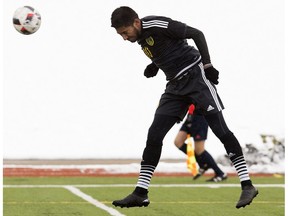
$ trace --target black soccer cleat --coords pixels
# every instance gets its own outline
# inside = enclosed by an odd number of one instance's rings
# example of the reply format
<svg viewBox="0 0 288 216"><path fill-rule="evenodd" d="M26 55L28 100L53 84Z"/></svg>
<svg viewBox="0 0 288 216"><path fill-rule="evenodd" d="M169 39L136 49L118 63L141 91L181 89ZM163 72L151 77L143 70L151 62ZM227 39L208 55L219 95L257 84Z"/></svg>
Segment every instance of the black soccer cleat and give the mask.
<svg viewBox="0 0 288 216"><path fill-rule="evenodd" d="M249 186L244 186L239 200L237 204L236 203L236 207L237 209L243 207L243 209L246 205L250 205L250 204L254 198L258 195L259 191L258 193L257 187L256 189L253 185Z"/></svg>
<svg viewBox="0 0 288 216"><path fill-rule="evenodd" d="M122 208L125 207L129 208L130 207L147 207L150 203L150 202L147 195L140 196L134 193L133 193L129 195L128 196L121 200L116 200L112 202L113 205L117 207L118 206Z"/></svg>
<svg viewBox="0 0 288 216"><path fill-rule="evenodd" d="M227 179L227 177L228 179L227 174L222 174L224 175L216 175L210 179L206 180L206 182L221 182Z"/></svg>
<svg viewBox="0 0 288 216"><path fill-rule="evenodd" d="M199 169L197 174L193 177L193 180L195 180L202 176L209 168L207 167L203 168L201 168Z"/></svg>

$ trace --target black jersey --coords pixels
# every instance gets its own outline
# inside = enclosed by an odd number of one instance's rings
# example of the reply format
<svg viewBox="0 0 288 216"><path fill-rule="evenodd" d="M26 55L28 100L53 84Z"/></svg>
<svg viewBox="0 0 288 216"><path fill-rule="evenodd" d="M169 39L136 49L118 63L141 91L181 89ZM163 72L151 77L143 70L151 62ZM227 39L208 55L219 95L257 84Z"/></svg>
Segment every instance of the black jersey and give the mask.
<svg viewBox="0 0 288 216"><path fill-rule="evenodd" d="M186 38L186 33L187 25L181 22L173 20L169 18L161 16L148 16L141 19L142 27L141 34L137 42L141 45L142 49L147 56L165 73L167 80L171 80L195 64L201 59L199 51L192 46L188 45Z"/></svg>

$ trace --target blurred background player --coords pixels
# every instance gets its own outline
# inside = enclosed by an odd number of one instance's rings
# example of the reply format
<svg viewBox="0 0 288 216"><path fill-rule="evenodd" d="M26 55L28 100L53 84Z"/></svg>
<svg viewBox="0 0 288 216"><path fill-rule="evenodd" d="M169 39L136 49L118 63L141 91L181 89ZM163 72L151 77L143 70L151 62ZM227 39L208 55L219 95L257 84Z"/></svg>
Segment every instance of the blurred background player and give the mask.
<svg viewBox="0 0 288 216"><path fill-rule="evenodd" d="M199 166L198 174L193 177L194 181L195 180L200 177L210 168L215 172L215 176L206 181L213 182L219 182L227 179L227 174L222 171L218 166L213 158L210 153L206 151L204 145L207 138L208 128L208 124L203 116L199 115L193 115L194 105L192 104L189 108L188 114L175 139L174 143L178 149L187 154L187 145L185 142L189 136L193 137L194 143L194 147L195 157L197 162Z"/></svg>

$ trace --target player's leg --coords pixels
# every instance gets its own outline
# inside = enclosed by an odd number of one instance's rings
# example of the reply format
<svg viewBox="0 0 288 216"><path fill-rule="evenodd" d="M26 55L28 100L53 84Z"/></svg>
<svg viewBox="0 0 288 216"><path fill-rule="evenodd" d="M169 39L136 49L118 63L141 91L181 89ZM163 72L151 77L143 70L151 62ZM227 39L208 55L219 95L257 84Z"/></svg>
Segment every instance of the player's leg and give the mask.
<svg viewBox="0 0 288 216"><path fill-rule="evenodd" d="M198 174L192 179L196 179L203 175L205 171L209 168L207 163L206 163L204 158L200 155L204 152L204 141L197 141L195 143L195 147L194 151L196 160L200 168L199 169ZM185 154L187 154L187 145L185 142L187 138L187 132L185 131L180 130L176 136L174 142L175 146L181 151ZM201 143L203 142L203 144Z"/></svg>
<svg viewBox="0 0 288 216"><path fill-rule="evenodd" d="M162 142L165 136L175 123L183 119L188 110L189 106L189 101L184 101L183 97L179 97L173 93L174 89L177 85L169 83L171 84L167 85L165 91L162 95L158 106L155 113L153 122L149 129L145 148L143 152L140 172L136 187L132 194L128 195L125 199L113 201L114 206L128 207L145 206L149 204L148 196L147 196L149 184L160 158L162 149ZM167 87L171 89L172 93L168 93Z"/></svg>
<svg viewBox="0 0 288 216"><path fill-rule="evenodd" d="M205 169L205 171L210 168L210 167L207 162L208 159L205 157L205 153L203 156L203 154L205 151L205 146L204 148L205 140L203 140L195 139L195 135L194 137L194 149L196 160L199 165L200 168Z"/></svg>
<svg viewBox="0 0 288 216"><path fill-rule="evenodd" d="M205 117L210 127L214 133L220 140L224 145L226 151L232 163L236 170L241 183L242 191L240 198L236 206L236 208L244 207L252 202L253 198L258 194L258 190L252 185L248 171L246 162L243 155L242 149L237 139L234 135L228 128L223 117L222 112L218 112L205 116Z"/></svg>
<svg viewBox="0 0 288 216"><path fill-rule="evenodd" d="M199 141L195 141L195 151L196 159L198 163L204 164L204 169L212 168L215 173L215 176L208 180L207 181L219 182L227 179L227 174L224 173L219 167L210 153L206 150L205 149L205 140L201 140Z"/></svg>
<svg viewBox="0 0 288 216"><path fill-rule="evenodd" d="M195 140L195 136L194 138L194 147L195 157L197 162L199 166L198 174L193 177L194 181L195 180L202 176L210 167L207 162L207 159L203 154L205 150L204 144L205 142L205 140Z"/></svg>
<svg viewBox="0 0 288 216"><path fill-rule="evenodd" d="M195 154L197 155L201 155L205 150L205 140L195 140L194 138L194 142L195 148L194 146Z"/></svg>
<svg viewBox="0 0 288 216"><path fill-rule="evenodd" d="M198 173L192 178L195 180L203 175L208 168L209 168L207 164L204 163L206 162L200 159L202 158L196 155L201 155L201 154L204 150L200 149L201 144L200 146L199 142L194 144L196 145L195 146L194 153L196 161L198 164L199 168ZM185 131L183 131L183 125L180 130L176 136L174 142L175 146L181 151L185 154L187 155L187 145L185 142L187 138L188 133Z"/></svg>
<svg viewBox="0 0 288 216"><path fill-rule="evenodd" d="M205 140L194 140L195 146L195 154L196 160L199 165L200 168L198 173L193 179L195 180L202 176L209 168L213 169L214 173L215 171L215 176L214 176L210 179L206 180L208 181L219 182L227 179L227 174L222 171L219 167L210 153L206 150L205 149Z"/></svg>
<svg viewBox="0 0 288 216"><path fill-rule="evenodd" d="M220 140L224 145L226 151L236 170L240 180L242 188L242 192L239 200L236 206L236 208L244 207L252 202L253 198L258 194L258 190L253 186L249 176L246 161L245 161L241 147L238 141L231 131L228 128L225 122L221 111L222 111L224 107L215 87L205 76L205 74L202 63L195 68L194 78L194 85L189 85L194 88L194 91L191 91L191 98L200 109L205 113L205 117L209 125L213 132ZM198 69L201 73L196 73ZM196 90L197 94L193 92ZM201 76L197 75L201 74Z"/></svg>
<svg viewBox="0 0 288 216"><path fill-rule="evenodd" d="M164 115L158 115L156 114L153 122L150 128L149 127L148 135L145 148L142 157L140 176L139 177L136 189L136 192L142 193L140 192L146 193L149 186L150 181L154 171L153 168L155 169L160 159L162 148L163 140L166 134L179 119L178 118ZM152 175L147 175L147 173L149 173ZM144 189L146 190L141 190Z"/></svg>
<svg viewBox="0 0 288 216"><path fill-rule="evenodd" d="M187 138L187 134L188 135L186 131L180 130L177 134L174 141L175 146L181 151L185 154L187 154L187 144L185 142Z"/></svg>
<svg viewBox="0 0 288 216"><path fill-rule="evenodd" d="M201 156L199 157L205 149L201 149L204 148L204 145L200 146L202 145L198 142L195 142L195 146L194 153L196 161L199 167L198 173L192 178L195 180L202 176L209 167L208 166L206 162L205 164L205 160L204 159L203 161ZM174 143L177 148L185 154L187 155L187 144L184 142L187 140L187 136L188 134L184 129L183 125L178 133L175 138Z"/></svg>
<svg viewBox="0 0 288 216"><path fill-rule="evenodd" d="M208 124L205 119L202 115L194 115L190 129L191 136L192 136L194 140L195 150L195 154L196 160L199 165L200 168L198 174L193 178L194 180L198 178L204 174L207 169L212 168L215 172L215 167L217 172L218 171L216 166L217 166L215 162L211 156L206 150L205 152L205 140L207 139L208 129ZM198 112L197 109L196 112Z"/></svg>
<svg viewBox="0 0 288 216"><path fill-rule="evenodd" d="M175 138L174 143L178 149L182 151L183 153L187 154L187 145L185 142L187 138L189 132L194 139L194 146L195 157L197 162L199 166L198 174L193 177L194 181L200 177L210 168L214 169L215 175L211 180L216 181L221 181L227 179L227 175L223 173L214 160L210 154L205 149L204 145L207 138L208 129L208 125L204 117L198 115L194 115L190 126L187 125L185 120L182 126Z"/></svg>
<svg viewBox="0 0 288 216"><path fill-rule="evenodd" d="M115 200L112 204L116 206L125 207L135 207L148 206L150 202L149 202L147 194L148 194L148 188L155 169L160 159L162 148L162 142L164 138L167 133L171 128L180 118L163 115L158 115L156 114L154 118L153 122L150 128L149 127L148 135L145 148L142 157L140 174L139 175L137 184L135 189L132 194L128 195L128 196L121 200Z"/></svg>

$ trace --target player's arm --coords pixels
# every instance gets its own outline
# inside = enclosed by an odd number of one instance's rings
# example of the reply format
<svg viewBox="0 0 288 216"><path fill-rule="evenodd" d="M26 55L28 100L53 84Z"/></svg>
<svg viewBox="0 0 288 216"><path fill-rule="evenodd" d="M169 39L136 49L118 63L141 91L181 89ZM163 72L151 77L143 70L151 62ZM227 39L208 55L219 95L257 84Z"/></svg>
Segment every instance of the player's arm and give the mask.
<svg viewBox="0 0 288 216"><path fill-rule="evenodd" d="M211 64L211 62L208 48L204 34L199 30L195 28L188 26L186 26L185 38L192 38L195 43L200 53L202 60L204 66L210 64Z"/></svg>
<svg viewBox="0 0 288 216"><path fill-rule="evenodd" d="M188 26L186 27L185 38L192 38L196 45L200 53L202 61L204 66L205 74L206 78L215 84L218 84L219 73L218 70L215 69L211 63L209 52L206 40L204 34L199 30L195 28Z"/></svg>

